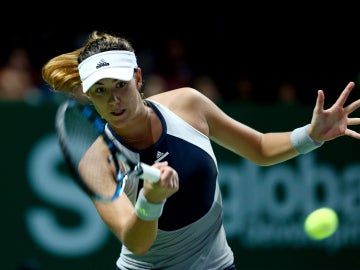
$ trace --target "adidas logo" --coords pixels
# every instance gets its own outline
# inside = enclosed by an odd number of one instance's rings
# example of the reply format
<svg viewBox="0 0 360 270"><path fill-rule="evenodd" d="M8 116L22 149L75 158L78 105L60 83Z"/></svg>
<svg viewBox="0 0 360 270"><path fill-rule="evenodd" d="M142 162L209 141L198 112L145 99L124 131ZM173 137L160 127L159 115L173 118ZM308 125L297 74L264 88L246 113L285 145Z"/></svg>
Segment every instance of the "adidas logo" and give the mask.
<svg viewBox="0 0 360 270"><path fill-rule="evenodd" d="M156 155L156 157L157 159L163 155L165 153L163 153L159 151L158 151Z"/></svg>
<svg viewBox="0 0 360 270"><path fill-rule="evenodd" d="M110 64L103 59L101 59L98 64L97 63L96 69L98 69L105 66L109 66Z"/></svg>
<svg viewBox="0 0 360 270"><path fill-rule="evenodd" d="M168 154L169 156L169 152L164 153L160 151L157 151L156 158L155 162L158 162L165 158Z"/></svg>

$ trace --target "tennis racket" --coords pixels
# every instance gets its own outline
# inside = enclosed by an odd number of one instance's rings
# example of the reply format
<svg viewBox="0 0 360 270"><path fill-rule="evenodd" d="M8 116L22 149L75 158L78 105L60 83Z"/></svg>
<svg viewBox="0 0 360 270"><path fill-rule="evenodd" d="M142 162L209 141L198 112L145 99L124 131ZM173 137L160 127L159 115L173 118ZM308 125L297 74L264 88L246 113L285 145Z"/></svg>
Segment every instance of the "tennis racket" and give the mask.
<svg viewBox="0 0 360 270"><path fill-rule="evenodd" d="M66 161L74 175L73 179L89 196L96 200L104 202L109 202L113 201L121 195L125 182L132 176L136 176L147 181L156 182L160 180L160 170L141 162L136 162L131 158L112 141L105 131L105 123L91 105L72 100L67 100L58 107L56 114L55 125L58 138L61 149Z"/></svg>

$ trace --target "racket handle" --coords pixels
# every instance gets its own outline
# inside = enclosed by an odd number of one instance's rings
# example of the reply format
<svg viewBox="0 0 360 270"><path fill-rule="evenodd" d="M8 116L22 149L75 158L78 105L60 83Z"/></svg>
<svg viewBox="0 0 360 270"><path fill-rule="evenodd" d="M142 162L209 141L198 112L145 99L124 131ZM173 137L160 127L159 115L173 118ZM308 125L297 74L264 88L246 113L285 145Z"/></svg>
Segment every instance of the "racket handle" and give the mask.
<svg viewBox="0 0 360 270"><path fill-rule="evenodd" d="M151 182L155 183L159 181L160 179L160 170L149 165L144 163L140 163L140 165L142 169L143 172L142 173L140 176L140 178L145 179Z"/></svg>

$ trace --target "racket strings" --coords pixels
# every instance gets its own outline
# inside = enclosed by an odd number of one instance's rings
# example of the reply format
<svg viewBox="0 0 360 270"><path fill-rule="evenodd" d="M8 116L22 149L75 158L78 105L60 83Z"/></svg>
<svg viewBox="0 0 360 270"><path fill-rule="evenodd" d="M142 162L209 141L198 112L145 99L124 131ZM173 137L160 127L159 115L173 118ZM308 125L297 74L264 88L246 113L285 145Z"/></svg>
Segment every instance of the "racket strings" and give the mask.
<svg viewBox="0 0 360 270"><path fill-rule="evenodd" d="M111 201L114 196L121 190L126 167L118 164L117 157L111 153L107 144L102 138L101 133L104 128L104 124L101 119L92 114L88 110L73 108L68 108L65 112L62 121L63 126L58 128L60 143L67 159L78 174L78 178L94 198Z"/></svg>

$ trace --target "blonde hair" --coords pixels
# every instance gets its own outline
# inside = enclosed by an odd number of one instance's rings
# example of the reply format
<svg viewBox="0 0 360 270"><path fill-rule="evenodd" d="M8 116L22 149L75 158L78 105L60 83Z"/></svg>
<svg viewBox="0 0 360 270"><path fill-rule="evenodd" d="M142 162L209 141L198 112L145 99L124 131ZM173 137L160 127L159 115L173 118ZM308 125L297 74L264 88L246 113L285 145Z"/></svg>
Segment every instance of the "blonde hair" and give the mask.
<svg viewBox="0 0 360 270"><path fill-rule="evenodd" d="M66 92L71 94L75 94L81 86L81 82L80 77L78 70L78 58L81 48L72 52L59 55L55 57L50 60L43 66L42 71L42 76L46 83L48 83L53 91L57 91Z"/></svg>
<svg viewBox="0 0 360 270"><path fill-rule="evenodd" d="M74 51L56 56L48 61L42 68L41 73L44 80L51 88L50 90L58 92L64 92L75 96L84 95L82 92L82 86L78 68L79 63L91 56L98 53L111 50L123 50L134 51L129 41L123 38L97 31L93 31L84 46Z"/></svg>

